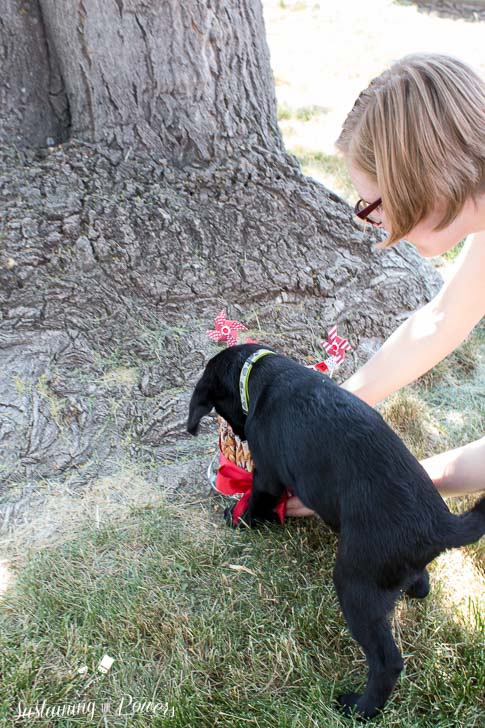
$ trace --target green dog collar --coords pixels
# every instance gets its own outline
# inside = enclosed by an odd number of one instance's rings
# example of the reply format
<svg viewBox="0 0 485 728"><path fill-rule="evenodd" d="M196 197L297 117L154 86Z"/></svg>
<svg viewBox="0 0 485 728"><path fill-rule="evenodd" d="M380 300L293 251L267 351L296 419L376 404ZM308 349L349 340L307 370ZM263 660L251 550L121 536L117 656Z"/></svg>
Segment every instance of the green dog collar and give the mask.
<svg viewBox="0 0 485 728"><path fill-rule="evenodd" d="M244 413L248 414L248 405L249 401L248 386L249 375L255 362L268 354L276 354L273 351L263 348L256 351L248 357L244 363L240 373L239 386L240 395L242 408Z"/></svg>

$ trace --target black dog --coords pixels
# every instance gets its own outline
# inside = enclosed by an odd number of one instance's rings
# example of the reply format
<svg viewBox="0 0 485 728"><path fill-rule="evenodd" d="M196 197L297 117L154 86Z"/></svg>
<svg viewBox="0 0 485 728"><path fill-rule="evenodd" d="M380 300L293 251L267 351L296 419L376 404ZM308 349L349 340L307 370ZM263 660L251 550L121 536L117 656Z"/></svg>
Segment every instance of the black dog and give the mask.
<svg viewBox="0 0 485 728"><path fill-rule="evenodd" d="M353 693L342 695L338 701L347 714L355 708L361 716L372 717L386 702L403 667L403 660L393 638L388 619L401 592L417 598L424 598L429 592L429 577L425 567L445 549L462 546L478 540L485 532L485 496L470 511L458 516L451 513L426 472L378 412L322 374L275 353L268 354L254 363L248 382L249 408L246 416L241 405L240 374L245 361L261 347L253 344L230 346L210 360L192 395L187 430L195 436L201 418L214 408L249 445L254 463L252 495L243 518L247 525L274 518L273 510L286 485L340 535L333 577L340 604L352 634L364 650L369 668L367 684L362 695Z"/></svg>

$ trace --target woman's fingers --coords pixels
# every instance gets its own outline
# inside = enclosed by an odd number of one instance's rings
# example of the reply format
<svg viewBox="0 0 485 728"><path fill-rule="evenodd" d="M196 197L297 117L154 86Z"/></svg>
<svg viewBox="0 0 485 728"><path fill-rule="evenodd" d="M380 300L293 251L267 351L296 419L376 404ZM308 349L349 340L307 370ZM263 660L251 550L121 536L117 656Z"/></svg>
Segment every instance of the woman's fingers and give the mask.
<svg viewBox="0 0 485 728"><path fill-rule="evenodd" d="M314 515L316 513L304 505L299 498L295 496L291 496L287 501L286 506L286 515L295 517L306 516Z"/></svg>

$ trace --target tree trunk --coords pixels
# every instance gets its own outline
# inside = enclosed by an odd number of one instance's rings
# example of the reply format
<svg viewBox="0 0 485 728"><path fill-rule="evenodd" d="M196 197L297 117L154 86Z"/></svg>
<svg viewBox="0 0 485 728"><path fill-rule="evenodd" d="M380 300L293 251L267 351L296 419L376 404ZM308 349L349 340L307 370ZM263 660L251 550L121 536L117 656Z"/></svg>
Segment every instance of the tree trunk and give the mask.
<svg viewBox="0 0 485 728"><path fill-rule="evenodd" d="M26 0L0 0L0 144L23 146L27 144L42 146L64 141L67 137L69 122L69 113L55 47L50 44L38 2Z"/></svg>
<svg viewBox="0 0 485 728"><path fill-rule="evenodd" d="M71 141L46 150L2 148L0 194L4 211L0 257L0 402L1 483L35 490L40 478L64 477L72 484L114 471L129 460L150 477L168 486L203 475L216 433L206 424L207 437L192 441L184 432L190 388L208 356L219 349L205 334L223 305L231 317L245 321L256 338L306 363L324 358L319 342L334 322L355 348L341 376L357 366L411 311L431 298L438 282L430 266L405 244L375 253L376 234L356 226L349 206L314 180L303 177L297 161L285 152L277 125L275 100L259 0L144 2L80 0L64 3L41 0L38 46L51 64L58 57L69 111ZM49 107L49 83L37 84L39 114ZM30 136L28 123L19 124L26 142L42 143ZM15 109L15 89L7 107Z"/></svg>
<svg viewBox="0 0 485 728"><path fill-rule="evenodd" d="M204 165L226 156L241 146L283 147L276 119L276 104L260 3L246 0L217 0L210 2L182 2L178 0L150 3L145 0L87 0L60 4L57 0L40 0L40 17L45 24L48 43L42 36L46 58L56 66L59 59L64 89L70 112L70 136L90 142L105 142L118 148L143 150L180 166L189 164Z"/></svg>

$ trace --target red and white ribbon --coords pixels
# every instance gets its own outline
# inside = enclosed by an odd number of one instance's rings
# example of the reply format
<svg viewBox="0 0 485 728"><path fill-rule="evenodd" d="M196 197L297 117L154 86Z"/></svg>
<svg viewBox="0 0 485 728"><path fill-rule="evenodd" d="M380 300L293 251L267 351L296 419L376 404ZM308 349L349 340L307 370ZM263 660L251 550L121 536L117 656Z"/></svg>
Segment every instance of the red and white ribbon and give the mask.
<svg viewBox="0 0 485 728"><path fill-rule="evenodd" d="M306 365L308 369L309 368L314 370L323 372L327 371L329 367L325 361L324 361L311 365Z"/></svg>
<svg viewBox="0 0 485 728"><path fill-rule="evenodd" d="M352 348L347 339L344 338L337 335L337 327L335 324L329 331L328 336L328 340L322 340L322 345L330 356L326 363L327 363L331 378L335 370L341 363L344 360L346 351L352 351Z"/></svg>
<svg viewBox="0 0 485 728"><path fill-rule="evenodd" d="M328 336L328 340L322 340L322 344L329 355L335 358L336 364L340 364L344 360L346 351L352 351L352 348L346 338L340 337L336 334L337 328L335 324L330 330Z"/></svg>

